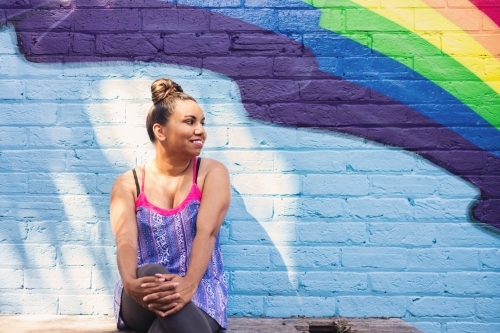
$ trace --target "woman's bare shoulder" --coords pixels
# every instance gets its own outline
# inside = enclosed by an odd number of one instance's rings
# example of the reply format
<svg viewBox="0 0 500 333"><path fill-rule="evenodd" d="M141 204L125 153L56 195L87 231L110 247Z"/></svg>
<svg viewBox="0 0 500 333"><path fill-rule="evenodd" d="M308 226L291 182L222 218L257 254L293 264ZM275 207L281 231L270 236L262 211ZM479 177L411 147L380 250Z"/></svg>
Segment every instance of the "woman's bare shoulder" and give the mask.
<svg viewBox="0 0 500 333"><path fill-rule="evenodd" d="M127 190L134 190L135 188L135 182L133 174L132 169L131 169L118 176L117 177L114 182L113 186L112 191L115 191L120 190L118 191ZM139 175L139 168L135 168L137 174L138 173Z"/></svg>

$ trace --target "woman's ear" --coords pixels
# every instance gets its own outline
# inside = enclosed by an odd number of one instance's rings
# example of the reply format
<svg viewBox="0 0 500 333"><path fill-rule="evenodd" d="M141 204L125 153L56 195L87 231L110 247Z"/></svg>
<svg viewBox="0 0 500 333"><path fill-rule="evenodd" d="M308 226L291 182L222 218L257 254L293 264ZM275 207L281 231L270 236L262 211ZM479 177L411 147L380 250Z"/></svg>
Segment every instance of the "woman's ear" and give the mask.
<svg viewBox="0 0 500 333"><path fill-rule="evenodd" d="M158 140L161 142L165 140L166 138L165 132L165 127L157 123L156 122L153 126L153 131L157 140Z"/></svg>

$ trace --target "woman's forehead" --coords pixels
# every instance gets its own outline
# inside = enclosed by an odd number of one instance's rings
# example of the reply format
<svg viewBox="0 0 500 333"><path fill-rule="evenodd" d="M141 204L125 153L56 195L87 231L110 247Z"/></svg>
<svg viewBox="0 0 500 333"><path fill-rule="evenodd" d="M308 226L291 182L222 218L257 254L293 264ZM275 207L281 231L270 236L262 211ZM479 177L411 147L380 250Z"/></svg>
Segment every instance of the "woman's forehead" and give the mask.
<svg viewBox="0 0 500 333"><path fill-rule="evenodd" d="M202 118L204 117L204 113L203 111L197 102L190 100L180 100L176 102L176 105L174 109L174 115L176 115L182 117L189 116L193 116L197 118Z"/></svg>

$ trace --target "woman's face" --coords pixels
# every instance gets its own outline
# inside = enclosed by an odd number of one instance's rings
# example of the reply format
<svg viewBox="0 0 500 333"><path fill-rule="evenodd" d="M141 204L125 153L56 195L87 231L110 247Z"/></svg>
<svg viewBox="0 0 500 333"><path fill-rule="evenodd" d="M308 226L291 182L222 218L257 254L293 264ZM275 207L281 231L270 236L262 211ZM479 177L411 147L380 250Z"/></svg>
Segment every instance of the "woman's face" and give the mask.
<svg viewBox="0 0 500 333"><path fill-rule="evenodd" d="M204 128L205 117L203 112L199 105L195 102L190 100L181 100L176 102L176 106L166 125L162 127L164 136L164 140L160 140L161 143L169 152L182 155L195 156L199 155L204 145L207 135Z"/></svg>

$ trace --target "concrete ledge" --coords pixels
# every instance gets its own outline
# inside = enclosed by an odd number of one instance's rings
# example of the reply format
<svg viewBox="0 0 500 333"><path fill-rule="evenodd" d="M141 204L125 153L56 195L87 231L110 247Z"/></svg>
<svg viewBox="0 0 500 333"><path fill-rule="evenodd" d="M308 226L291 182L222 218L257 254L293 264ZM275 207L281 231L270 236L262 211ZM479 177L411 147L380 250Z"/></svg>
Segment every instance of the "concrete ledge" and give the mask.
<svg viewBox="0 0 500 333"><path fill-rule="evenodd" d="M315 331L341 333L342 331L337 329L338 326L351 327L349 333L420 333L422 332L400 319L392 318L387 319L375 318L360 319L356 318L341 318L337 317L331 318L264 318L230 317L227 333L306 333L311 332L309 327L321 327ZM0 315L0 331L5 332L28 333L113 333L121 332L117 330L112 316L72 316L56 315L46 316L24 315ZM322 330L328 328L332 330Z"/></svg>

